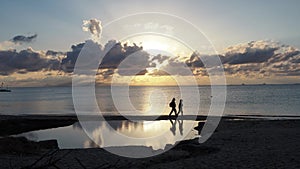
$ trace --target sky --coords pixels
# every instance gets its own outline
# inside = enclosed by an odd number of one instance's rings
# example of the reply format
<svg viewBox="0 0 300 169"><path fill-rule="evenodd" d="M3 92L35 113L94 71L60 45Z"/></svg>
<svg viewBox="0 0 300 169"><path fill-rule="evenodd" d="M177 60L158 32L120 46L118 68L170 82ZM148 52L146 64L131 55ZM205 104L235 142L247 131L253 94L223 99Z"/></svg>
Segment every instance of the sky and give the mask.
<svg viewBox="0 0 300 169"><path fill-rule="evenodd" d="M277 0L269 1L247 1L233 0L223 1L219 0L211 1L160 1L156 0L148 1L81 1L77 0L69 1L48 0L44 1L13 1L3 0L0 7L0 19L1 23L0 36L0 80L8 83L12 86L30 86L63 85L69 84L72 77L72 71L78 55L86 40L93 38L93 32L83 30L83 21L89 21L95 18L99 23L101 30L101 38L98 43L104 47L107 43L114 45L113 50L103 59L107 61L101 65L97 76L99 84L108 83L114 74L121 79L118 66L122 61L130 60L129 56L138 51L139 55L131 57L136 61L147 62L145 70L141 70L139 75L132 78L132 84L141 85L150 85L154 84L169 85L173 84L160 68L173 73L177 76L188 76L178 70L174 73L170 65L182 66L184 64L189 67L199 84L209 84L207 72L201 62L202 57L206 58L219 56L224 68L228 84L255 83L299 83L300 72L299 68L300 28L300 13L299 9L300 1L294 0L281 1ZM206 49L207 45L214 49L214 53ZM135 64L131 63L132 68L141 63L137 62ZM141 51L139 46L145 46ZM151 12L153 14L141 14ZM123 45L127 42L127 46Z"/></svg>

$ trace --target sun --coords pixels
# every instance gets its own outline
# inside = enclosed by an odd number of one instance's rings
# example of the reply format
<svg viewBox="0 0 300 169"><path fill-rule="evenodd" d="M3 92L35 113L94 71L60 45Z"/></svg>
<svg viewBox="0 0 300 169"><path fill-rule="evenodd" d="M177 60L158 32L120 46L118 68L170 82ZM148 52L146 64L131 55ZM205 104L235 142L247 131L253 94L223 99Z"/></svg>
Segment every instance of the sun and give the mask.
<svg viewBox="0 0 300 169"><path fill-rule="evenodd" d="M139 34L127 38L122 41L124 42L135 43L141 45L145 51L152 55L159 55L157 54L166 55L172 57L179 56L183 56L181 57L187 56L191 53L191 49L185 45L179 40L175 38L165 36L158 34Z"/></svg>
<svg viewBox="0 0 300 169"><path fill-rule="evenodd" d="M156 41L148 40L150 41L146 41L142 42L143 49L147 51L147 50L156 49L154 50L168 51L170 48L171 47L167 44L159 42L161 41Z"/></svg>
<svg viewBox="0 0 300 169"><path fill-rule="evenodd" d="M158 34L139 34L130 36L120 41L124 44L126 43L131 45L136 44L142 47L144 51L149 54L149 59L153 63L154 67L151 66L146 68L147 72L146 74L132 77L120 76L115 77L116 82L122 84L126 83L130 81L130 85L135 85L139 86L150 85L148 86L157 85L165 85L167 86L176 85L176 81L171 76L167 75L153 75L157 72L164 69L169 63L170 59L174 59L184 62L192 54L193 50L192 50L178 39ZM153 60L151 59L157 56L157 55L166 56L170 58L161 62L155 59Z"/></svg>

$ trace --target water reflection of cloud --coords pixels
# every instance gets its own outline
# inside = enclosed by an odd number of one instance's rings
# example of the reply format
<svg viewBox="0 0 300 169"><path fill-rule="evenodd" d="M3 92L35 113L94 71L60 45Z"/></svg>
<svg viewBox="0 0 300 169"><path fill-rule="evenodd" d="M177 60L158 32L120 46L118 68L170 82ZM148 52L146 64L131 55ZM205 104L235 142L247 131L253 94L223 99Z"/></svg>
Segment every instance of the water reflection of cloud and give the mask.
<svg viewBox="0 0 300 169"><path fill-rule="evenodd" d="M96 122L98 123L97 127L87 129L88 134L93 140L88 140L84 142L84 147L87 148L103 147L126 146L143 146L150 147L155 150L161 149L165 148L167 144L172 144L183 139L182 136L186 133L190 133L190 131L185 130L184 125L187 125L188 121L178 121L172 124L168 121L142 121L138 122L124 121L110 121L108 122ZM122 135L128 138L138 138L136 139L121 140L119 139L111 139L114 135L118 134ZM175 128L173 132L169 131L171 127ZM192 138L194 134L190 134L187 138ZM93 126L92 124L88 126ZM159 139L156 137L159 136Z"/></svg>

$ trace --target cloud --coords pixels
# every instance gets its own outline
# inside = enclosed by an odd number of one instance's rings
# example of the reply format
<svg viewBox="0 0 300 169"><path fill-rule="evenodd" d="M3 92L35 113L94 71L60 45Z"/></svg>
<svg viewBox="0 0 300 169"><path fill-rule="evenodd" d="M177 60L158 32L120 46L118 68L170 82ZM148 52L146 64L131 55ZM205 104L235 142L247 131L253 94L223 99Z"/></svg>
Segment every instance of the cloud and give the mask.
<svg viewBox="0 0 300 169"><path fill-rule="evenodd" d="M103 59L99 67L102 71L97 75L102 75L107 79L115 73L125 76L133 75L133 73L140 75L146 74L155 76L160 75L169 75L167 74L173 75L190 76L192 71L194 75L204 76L208 76L207 68L214 69L217 65L217 61L222 61L226 75L245 77L262 77L275 75L282 76L294 76L298 75L300 59L300 51L293 47L270 41L254 41L247 43L229 47L223 54L215 55L207 55L194 52L187 60L183 61L178 58L162 55L150 56L141 46L124 44L114 40L110 40L104 47L108 52ZM72 72L79 53L84 44L72 45L72 51L67 52L67 57L61 61L64 72Z"/></svg>
<svg viewBox="0 0 300 169"><path fill-rule="evenodd" d="M33 40L37 38L37 34L35 34L31 36L18 35L12 38L11 41L15 43L16 44L29 43L33 41Z"/></svg>
<svg viewBox="0 0 300 169"><path fill-rule="evenodd" d="M259 78L273 76L299 76L300 58L300 51L293 47L286 45L281 45L280 43L272 41L251 41L251 42L228 47L223 54L217 55L205 55L195 52L184 62L193 69L194 74L199 75L209 75L205 72L205 68L213 66L214 63L209 61L219 58L223 64L224 70L227 75L241 77L252 77ZM205 65L204 63L209 63Z"/></svg>
<svg viewBox="0 0 300 169"><path fill-rule="evenodd" d="M101 50L107 51L99 67L97 75L101 82L110 80L112 76L116 73L121 76L143 75L160 76L176 75L183 76L190 76L192 71L194 76L200 76L198 77L208 76L207 67L211 69L217 69L215 63L216 59L220 59L223 64L224 70L227 76L241 78L260 78L277 76L278 77L295 77L300 76L300 53L299 49L286 45L281 45L280 43L271 41L254 41L229 47L225 50L223 54L215 55L208 55L197 52L192 53L190 57L173 57L162 55L151 56L150 54L143 50L142 46L134 44L123 44L115 40L111 40L105 44ZM46 51L35 51L30 48L21 51L11 50L0 50L0 75L5 76L11 75L15 73L26 76L26 74L33 72L44 72L45 76L53 77L58 76L56 72L67 77L72 73L78 56L85 44L86 43L80 43L71 46L70 50L66 52L50 50Z"/></svg>
<svg viewBox="0 0 300 169"><path fill-rule="evenodd" d="M193 52L189 59L188 58L185 62L189 67L196 68L209 67L218 66L218 63L224 63L225 57L222 55L204 55L197 52Z"/></svg>
<svg viewBox="0 0 300 169"><path fill-rule="evenodd" d="M224 63L231 64L239 64L256 63L260 63L268 61L270 58L274 56L276 50L280 49L280 45L279 47L275 42L267 41L251 41L251 42L230 47L226 49L226 53L224 55Z"/></svg>
<svg viewBox="0 0 300 169"><path fill-rule="evenodd" d="M237 53L231 52L231 55L229 57L225 55L226 59L224 66L229 71L225 72L232 75L239 75L247 77L258 77L263 78L261 77L276 76L298 76L299 69L300 65L297 61L300 57L300 51L293 47L286 45L282 45L278 42L266 41L258 41L256 42L251 42L247 44L242 46L238 45L239 49L245 52L241 53ZM243 59L234 59L242 56L246 57ZM239 60L239 64L235 64L237 60Z"/></svg>
<svg viewBox="0 0 300 169"><path fill-rule="evenodd" d="M0 50L9 50L14 49L19 46L25 43L29 43L33 41L33 40L37 38L37 34L35 34L31 36L18 35L14 37L10 40L5 40L7 41L0 42Z"/></svg>
<svg viewBox="0 0 300 169"><path fill-rule="evenodd" d="M102 37L101 36L102 30L101 21L96 19L92 19L88 20L83 20L83 23L82 27L83 31L89 32L93 35L92 36L94 39Z"/></svg>
<svg viewBox="0 0 300 169"><path fill-rule="evenodd" d="M58 51L49 50L46 52L46 56L61 56L66 55L66 52L62 52Z"/></svg>
<svg viewBox="0 0 300 169"><path fill-rule="evenodd" d="M37 52L30 48L28 48L28 49L17 52L16 50L12 50L0 51L0 75L2 75L6 76L16 72L23 74L27 72L47 71L52 70L59 70L60 61L58 59L54 59L46 57L42 52Z"/></svg>
<svg viewBox="0 0 300 169"><path fill-rule="evenodd" d="M126 55L126 58L118 65L117 69L117 73L122 76L127 76L144 75L146 72L147 74L146 68L148 68L150 62L149 61L150 55L146 52L142 50L137 50L137 51L132 53L128 55Z"/></svg>
<svg viewBox="0 0 300 169"><path fill-rule="evenodd" d="M73 45L71 47L71 51L70 51L66 53L66 57L62 59L61 64L61 70L68 73L72 73L77 59L79 54L81 50L85 44L86 43L79 43L81 44Z"/></svg>
<svg viewBox="0 0 300 169"><path fill-rule="evenodd" d="M129 62L131 66L127 65L127 68L132 67L134 66L132 65L138 66L140 62L141 64L141 59L140 55L136 56L132 55L137 52L142 51L142 47L136 45L136 44L131 45L125 44L123 45L119 42L114 40L110 40L104 47L103 51L108 51L102 60L101 64L99 66L100 69L117 69L122 61L129 56L131 56L131 61ZM74 72L73 71L74 67L79 54L85 44L86 43L81 43L76 45L72 45L72 50L68 52L66 58L62 59L61 66L62 70L68 73ZM148 54L144 53L145 54L148 60ZM126 69L125 68L124 66L122 70ZM143 62L146 59L144 58Z"/></svg>
<svg viewBox="0 0 300 169"><path fill-rule="evenodd" d="M4 41L0 43L0 50L5 50L12 49L17 45L11 41Z"/></svg>

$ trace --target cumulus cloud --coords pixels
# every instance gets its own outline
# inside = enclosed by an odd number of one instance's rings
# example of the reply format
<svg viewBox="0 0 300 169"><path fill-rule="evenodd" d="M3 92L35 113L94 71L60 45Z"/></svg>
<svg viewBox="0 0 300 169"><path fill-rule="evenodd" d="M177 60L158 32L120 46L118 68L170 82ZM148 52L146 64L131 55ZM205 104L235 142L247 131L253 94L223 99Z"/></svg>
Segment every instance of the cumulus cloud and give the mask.
<svg viewBox="0 0 300 169"><path fill-rule="evenodd" d="M196 68L200 68L204 67L208 68L210 67L219 66L219 63L224 63L225 57L222 55L209 55L201 54L197 52L193 52L189 59L188 58L185 62L189 67Z"/></svg>
<svg viewBox="0 0 300 169"><path fill-rule="evenodd" d="M103 58L101 63L99 66L100 69L106 69L110 71L111 73L111 69L117 69L122 61L129 56L132 55L137 52L142 51L142 47L138 46L135 44L131 45L125 44L121 44L120 42L113 40L111 40L105 45L103 50L108 51L106 54ZM86 43L79 43L81 44L74 45L73 44L71 48L72 50L66 53L66 57L62 59L61 66L62 70L69 73L73 72L74 67L79 54L85 44ZM130 62L131 64L136 66L140 64L137 63L141 57L139 57L140 55L139 56L135 56ZM127 68L130 67L127 64ZM148 58L148 56L146 53L145 56L146 54Z"/></svg>
<svg viewBox="0 0 300 169"><path fill-rule="evenodd" d="M233 64L239 64L256 63L260 63L265 62L269 59L274 56L276 50L280 49L280 48L276 43L269 41L253 41L251 42L230 47L226 49L226 53L223 55L225 56L224 63Z"/></svg>
<svg viewBox="0 0 300 169"><path fill-rule="evenodd" d="M293 47L285 45L281 45L280 43L271 41L254 41L248 43L235 46L228 48L224 55L224 59L223 61L226 73L232 75L238 76L253 77L278 76L283 76L298 75L299 71L300 64L296 62L300 59L300 51Z"/></svg>
<svg viewBox="0 0 300 169"><path fill-rule="evenodd" d="M79 54L81 50L85 44L86 43L79 43L81 44L73 45L71 47L71 51L69 51L66 53L66 57L62 59L61 64L61 69L65 72L69 73L73 72L74 67Z"/></svg>
<svg viewBox="0 0 300 169"><path fill-rule="evenodd" d="M275 76L281 77L286 76L300 76L300 50L291 46L285 45L271 41L253 41L248 43L232 46L226 49L223 54L215 55L208 55L197 52L192 53L188 59L184 60L179 57L173 57L162 55L151 56L150 54L143 50L142 46L134 44L123 44L115 40L111 40L100 49L107 51L99 67L97 75L102 80L109 80L116 73L122 76L140 75L165 76L171 75L190 76L192 71L194 76L208 76L207 68L213 69L217 66L214 61L219 58L223 64L224 70L227 75L234 77L253 77L257 78ZM7 76L16 73L23 75L32 72L49 72L49 76L57 75L50 71L59 71L67 76L72 73L78 56L85 44L86 43L80 43L71 46L70 50L66 52L49 50L47 51L35 51L30 48L21 51L11 50L0 50L0 75Z"/></svg>
<svg viewBox="0 0 300 169"><path fill-rule="evenodd" d="M37 52L30 48L28 48L28 49L17 52L16 50L12 50L0 51L0 74L6 76L16 72L22 74L24 74L28 72L35 72L45 70L43 71L52 70L59 70L60 61L58 59L54 59L46 57L42 52Z"/></svg>
<svg viewBox="0 0 300 169"><path fill-rule="evenodd" d="M13 49L14 48L16 44L11 41L3 41L5 42L1 42L0 45L0 50L4 50Z"/></svg>
<svg viewBox="0 0 300 169"><path fill-rule="evenodd" d="M46 56L61 56L66 55L66 52L57 51L49 50L46 52Z"/></svg>
<svg viewBox="0 0 300 169"><path fill-rule="evenodd" d="M101 37L102 30L101 21L97 19L91 19L89 20L83 20L83 24L82 27L83 31L90 32L92 35L93 39L96 39Z"/></svg>
<svg viewBox="0 0 300 169"><path fill-rule="evenodd" d="M31 36L18 35L12 38L11 41L17 44L29 43L33 41L33 40L37 38L37 34L35 34Z"/></svg>
<svg viewBox="0 0 300 169"><path fill-rule="evenodd" d="M167 74L175 75L190 76L192 71L194 75L208 76L207 68L213 69L218 66L215 61L219 60L223 64L226 75L249 77L261 77L274 75L283 76L295 76L299 74L300 52L298 49L272 41L254 41L247 43L234 46L227 48L223 54L215 55L207 55L194 52L187 60L183 61L178 58L173 58L169 56L160 55L152 56L143 50L142 46L123 44L115 40L111 40L105 45L104 50L109 50L103 59L99 67L102 70L100 74L108 78L114 73L118 73L123 76L130 75L134 72L140 75L146 74L155 76L160 75L169 75ZM61 61L64 72L72 72L78 55L84 44L72 45L72 51L67 52L67 57Z"/></svg>
<svg viewBox="0 0 300 169"><path fill-rule="evenodd" d="M200 68L208 67L201 62L206 58L215 57L219 57L223 64L225 73L228 75L244 77L254 77L277 76L297 76L299 73L299 69L300 51L293 47L286 45L281 45L280 43L271 41L251 41L251 42L243 44L232 46L226 49L224 53L218 56L201 55L194 52L186 62L186 64L196 70L197 68L197 74L202 74L198 71L204 69L198 69Z"/></svg>

